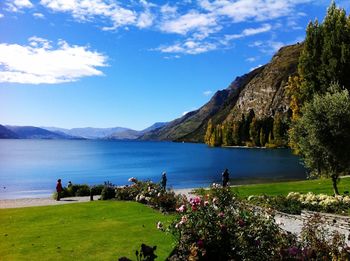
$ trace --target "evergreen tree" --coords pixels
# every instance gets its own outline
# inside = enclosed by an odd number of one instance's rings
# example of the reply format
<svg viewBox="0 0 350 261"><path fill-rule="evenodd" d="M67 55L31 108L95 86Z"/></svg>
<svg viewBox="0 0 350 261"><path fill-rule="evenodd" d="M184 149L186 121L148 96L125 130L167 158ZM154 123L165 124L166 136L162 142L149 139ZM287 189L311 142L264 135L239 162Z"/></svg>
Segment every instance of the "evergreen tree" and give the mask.
<svg viewBox="0 0 350 261"><path fill-rule="evenodd" d="M341 86L350 87L350 76L349 72L350 66L350 30L348 20L344 9L337 8L335 2L332 2L331 6L329 7L324 21L322 25L322 45L321 62L319 66L319 77L320 87L322 88L321 93L325 93L325 92L331 83L338 82Z"/></svg>

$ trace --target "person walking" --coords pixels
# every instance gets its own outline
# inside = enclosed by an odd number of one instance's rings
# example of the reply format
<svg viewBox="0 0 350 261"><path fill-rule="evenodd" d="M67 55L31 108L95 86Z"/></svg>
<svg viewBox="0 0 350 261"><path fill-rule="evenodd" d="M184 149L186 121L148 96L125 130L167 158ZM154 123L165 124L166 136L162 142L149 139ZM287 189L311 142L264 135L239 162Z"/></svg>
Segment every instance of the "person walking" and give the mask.
<svg viewBox="0 0 350 261"><path fill-rule="evenodd" d="M227 187L227 186L229 179L229 173L227 167L222 174L222 185L223 187Z"/></svg>
<svg viewBox="0 0 350 261"><path fill-rule="evenodd" d="M57 197L57 201L60 201L61 195L62 190L63 190L62 186L61 179L58 179L57 182L56 187Z"/></svg>
<svg viewBox="0 0 350 261"><path fill-rule="evenodd" d="M162 173L161 186L163 190L166 190L166 185L167 181L166 172L164 172Z"/></svg>

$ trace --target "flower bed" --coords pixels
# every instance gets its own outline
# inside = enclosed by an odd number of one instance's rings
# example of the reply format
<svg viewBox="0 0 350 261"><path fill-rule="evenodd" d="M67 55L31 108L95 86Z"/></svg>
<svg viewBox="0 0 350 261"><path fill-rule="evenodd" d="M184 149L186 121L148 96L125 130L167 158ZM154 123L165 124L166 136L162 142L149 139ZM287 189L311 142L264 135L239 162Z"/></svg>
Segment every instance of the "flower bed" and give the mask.
<svg viewBox="0 0 350 261"><path fill-rule="evenodd" d="M131 200L146 204L158 209L163 212L171 212L175 211L176 207L182 201L183 197L174 193L174 191L162 189L161 185L157 183L153 183L152 181L140 181L133 177L128 180L133 184L115 188L115 195L116 199L121 200Z"/></svg>
<svg viewBox="0 0 350 261"><path fill-rule="evenodd" d="M204 197L194 197L177 208L178 216L169 229L175 236L177 240L177 246L170 260L291 260L337 260L349 260L349 250L344 241L344 237L337 233L331 234L319 224L323 223L321 217L312 217L303 229L300 240L294 235L289 234L278 227L274 220L272 213L266 212L262 214L255 212L253 208L238 200L229 190L224 188L214 187Z"/></svg>
<svg viewBox="0 0 350 261"><path fill-rule="evenodd" d="M330 196L323 194L315 194L310 192L306 194L302 194L297 192L291 192L286 196L255 196L253 195L248 197L247 199L250 203L265 207L271 207L279 211L291 214L301 214L301 210L306 210L318 212L333 213L348 215L350 208L350 196Z"/></svg>

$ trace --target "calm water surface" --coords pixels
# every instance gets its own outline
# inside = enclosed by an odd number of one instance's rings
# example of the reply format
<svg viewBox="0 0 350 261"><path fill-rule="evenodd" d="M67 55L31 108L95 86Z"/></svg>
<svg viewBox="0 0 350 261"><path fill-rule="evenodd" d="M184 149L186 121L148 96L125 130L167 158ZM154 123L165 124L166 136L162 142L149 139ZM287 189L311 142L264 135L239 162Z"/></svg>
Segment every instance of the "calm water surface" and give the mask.
<svg viewBox="0 0 350 261"><path fill-rule="evenodd" d="M182 188L207 186L214 182L220 182L221 174L224 168L228 168L234 183L246 180L252 181L261 180L288 180L305 178L305 170L299 163L298 158L292 155L289 150L281 149L275 150L228 148L210 148L203 144L176 143L166 142L138 142L74 140L0 140L0 198L45 197L51 195L55 188L56 180L61 177L64 186L69 180L74 183L99 184L107 180L118 185L128 184L128 178L133 177L140 179L150 179L156 182L160 181L161 171L167 171L168 184L174 188Z"/></svg>

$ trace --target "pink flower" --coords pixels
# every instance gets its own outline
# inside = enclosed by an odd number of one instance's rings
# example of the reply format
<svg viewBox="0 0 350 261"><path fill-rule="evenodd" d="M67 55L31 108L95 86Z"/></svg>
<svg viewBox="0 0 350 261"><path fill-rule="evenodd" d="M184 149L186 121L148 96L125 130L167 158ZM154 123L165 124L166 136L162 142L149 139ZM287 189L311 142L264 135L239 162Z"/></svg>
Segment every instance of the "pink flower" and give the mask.
<svg viewBox="0 0 350 261"><path fill-rule="evenodd" d="M223 212L221 212L217 215L222 218L225 216Z"/></svg>
<svg viewBox="0 0 350 261"><path fill-rule="evenodd" d="M182 213L186 211L186 206L185 205L181 205L177 210L177 211Z"/></svg>
<svg viewBox="0 0 350 261"><path fill-rule="evenodd" d="M204 201L204 206L208 206L209 204L209 202L208 201Z"/></svg>
<svg viewBox="0 0 350 261"><path fill-rule="evenodd" d="M200 205L201 203L201 198L199 197L194 197L196 198L192 198L190 199L190 203L192 206L196 205Z"/></svg>

